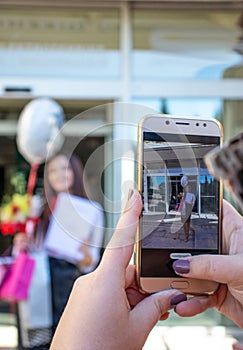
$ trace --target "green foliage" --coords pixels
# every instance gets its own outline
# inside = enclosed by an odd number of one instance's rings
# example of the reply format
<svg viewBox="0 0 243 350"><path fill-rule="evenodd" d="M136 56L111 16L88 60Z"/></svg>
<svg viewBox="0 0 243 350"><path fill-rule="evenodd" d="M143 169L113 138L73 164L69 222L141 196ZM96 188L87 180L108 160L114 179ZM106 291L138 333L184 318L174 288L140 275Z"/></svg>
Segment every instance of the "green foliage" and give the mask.
<svg viewBox="0 0 243 350"><path fill-rule="evenodd" d="M14 188L14 192L20 194L25 194L26 190L27 180L26 182L26 177L24 173L20 171L16 171L18 172L14 172L10 179L10 183L13 187Z"/></svg>

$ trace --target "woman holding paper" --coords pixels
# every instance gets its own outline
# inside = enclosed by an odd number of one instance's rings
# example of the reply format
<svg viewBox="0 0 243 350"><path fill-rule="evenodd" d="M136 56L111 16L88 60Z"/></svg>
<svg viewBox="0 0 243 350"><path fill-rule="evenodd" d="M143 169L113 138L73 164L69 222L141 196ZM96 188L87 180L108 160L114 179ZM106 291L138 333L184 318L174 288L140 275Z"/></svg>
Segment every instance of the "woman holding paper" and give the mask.
<svg viewBox="0 0 243 350"><path fill-rule="evenodd" d="M95 237L91 235L89 242L80 243L80 251L82 254L82 259L75 265L63 259L58 259L55 253L55 257L50 257L50 264L52 280L53 302L53 316L54 326L56 326L58 322L68 298L74 281L78 276L84 273L91 272L96 266L100 258L100 251L103 241L103 227L101 230ZM51 213L55 206L59 194L64 192L76 196L76 197L87 198L87 197L84 185L84 175L82 165L77 156L73 155L69 158L66 154L58 154L47 163L45 169L44 184L45 194L47 202L43 214L43 218L39 228L41 232L46 234ZM96 249L92 249L94 245Z"/></svg>
<svg viewBox="0 0 243 350"><path fill-rule="evenodd" d="M88 201L84 185L84 177L82 164L78 158L74 155L68 156L64 154L58 154L46 163L44 174L44 192L45 202L43 211L35 233L31 243L28 242L29 248L45 250L45 246L46 234L50 232L50 227L55 219L55 208L59 206L59 199L65 193L76 201L85 199ZM78 276L92 271L97 265L100 259L101 249L103 241L103 210L98 210L97 215L100 219L96 226L89 234L87 241L79 243L79 261L71 261L64 258L63 254L59 254L58 250L52 252L48 250L51 281L52 299L53 327L55 329L63 311L67 301L74 282ZM18 247L21 251L21 245L26 250L26 244L27 236L24 235L21 243L18 236ZM48 349L49 343L44 347L32 347L27 349ZM69 219L67 212L67 216L63 215L63 222ZM56 240L58 240L58 232L52 231L52 235L57 235ZM84 228L80 227L81 231Z"/></svg>

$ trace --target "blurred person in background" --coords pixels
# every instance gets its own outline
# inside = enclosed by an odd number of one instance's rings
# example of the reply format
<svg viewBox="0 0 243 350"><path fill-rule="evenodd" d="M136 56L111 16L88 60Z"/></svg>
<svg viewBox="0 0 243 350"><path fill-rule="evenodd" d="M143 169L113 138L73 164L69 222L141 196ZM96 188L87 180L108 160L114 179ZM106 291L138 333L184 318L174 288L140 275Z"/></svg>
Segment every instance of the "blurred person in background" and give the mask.
<svg viewBox="0 0 243 350"><path fill-rule="evenodd" d="M68 193L81 198L88 198L84 186L84 180L83 167L78 157L73 154L70 157L63 153L59 153L46 162L45 170L44 193L44 204L42 213L34 234L32 238L25 234L20 233L15 236L13 249L15 254L19 251L30 251L43 249L43 246L53 210L55 206L58 194L63 192ZM80 243L80 250L84 257L76 264L67 261L61 257L55 256L49 256L49 264L51 280L52 311L53 327L51 334L52 335L58 323L66 304L74 282L78 276L91 272L98 265L101 255L101 249L103 241L103 227L99 235L93 234L88 244L84 244ZM21 340L24 335L20 332L20 349L49 349L51 337L45 336L46 332L43 332L43 345L40 339L39 346L31 347L24 347ZM19 330L21 330L21 317L19 317ZM41 331L38 336L41 338ZM36 337L38 332L36 331Z"/></svg>

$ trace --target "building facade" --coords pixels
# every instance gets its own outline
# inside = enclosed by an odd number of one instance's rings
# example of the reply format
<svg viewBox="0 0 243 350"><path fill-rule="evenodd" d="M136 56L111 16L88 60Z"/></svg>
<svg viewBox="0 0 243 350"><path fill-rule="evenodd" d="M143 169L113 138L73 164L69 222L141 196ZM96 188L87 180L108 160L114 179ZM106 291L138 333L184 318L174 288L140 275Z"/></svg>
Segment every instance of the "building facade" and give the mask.
<svg viewBox="0 0 243 350"><path fill-rule="evenodd" d="M128 188L135 186L136 179L134 165L136 157L137 124L141 117L151 112L212 117L219 119L225 128L226 139L243 130L243 79L242 75L243 29L243 1L118 1L67 1L0 0L0 185L1 197L8 187L11 171L17 167L28 167L18 153L15 142L18 118L25 104L37 97L50 96L63 106L66 117L65 134L67 148L79 154L86 167L88 177L96 182L97 189L92 195L105 206L108 225L111 233L123 206ZM205 204L198 204L198 211L203 212L210 195L204 176L201 173L200 189L203 193ZM179 190L179 174L175 173L170 179L175 196ZM161 173L153 176L162 177Z"/></svg>

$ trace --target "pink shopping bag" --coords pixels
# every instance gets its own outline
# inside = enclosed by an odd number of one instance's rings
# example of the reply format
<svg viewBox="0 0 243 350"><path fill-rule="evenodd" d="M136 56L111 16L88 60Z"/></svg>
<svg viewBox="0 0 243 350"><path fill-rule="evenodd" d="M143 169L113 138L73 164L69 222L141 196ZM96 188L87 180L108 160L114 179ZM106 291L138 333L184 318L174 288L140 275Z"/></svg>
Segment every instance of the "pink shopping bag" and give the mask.
<svg viewBox="0 0 243 350"><path fill-rule="evenodd" d="M16 258L13 264L6 275L0 287L0 298L9 301L13 301L26 300L28 296L28 291L30 286L31 280L34 270L35 260L25 253L21 252Z"/></svg>

